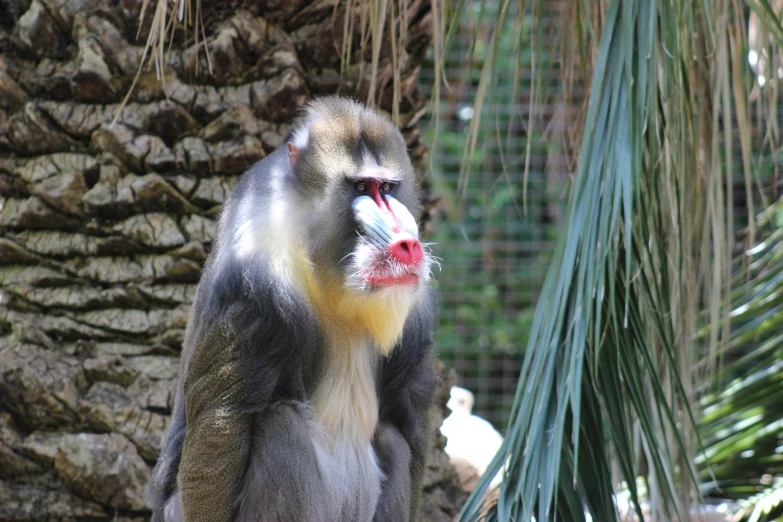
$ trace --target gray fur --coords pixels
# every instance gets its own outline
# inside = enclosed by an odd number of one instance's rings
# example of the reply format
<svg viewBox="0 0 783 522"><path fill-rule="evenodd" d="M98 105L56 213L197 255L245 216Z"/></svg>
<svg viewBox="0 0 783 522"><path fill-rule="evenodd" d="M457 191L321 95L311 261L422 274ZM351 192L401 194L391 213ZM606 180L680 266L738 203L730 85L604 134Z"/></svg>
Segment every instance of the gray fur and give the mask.
<svg viewBox="0 0 783 522"><path fill-rule="evenodd" d="M316 452L311 440L306 410L302 403L292 402L281 402L272 406L255 420L251 458L242 489L237 499L239 505L237 520L242 521L313 522L327 522L338 519L332 516L336 511L335 500L327 496L324 478L318 468Z"/></svg>
<svg viewBox="0 0 783 522"><path fill-rule="evenodd" d="M375 517L379 520L393 520L398 519L411 512L414 506L411 496L411 450L400 431L392 425L383 422L379 427L375 443L375 450L380 461L386 463L384 486L384 502L377 505ZM410 515L415 517L415 512Z"/></svg>

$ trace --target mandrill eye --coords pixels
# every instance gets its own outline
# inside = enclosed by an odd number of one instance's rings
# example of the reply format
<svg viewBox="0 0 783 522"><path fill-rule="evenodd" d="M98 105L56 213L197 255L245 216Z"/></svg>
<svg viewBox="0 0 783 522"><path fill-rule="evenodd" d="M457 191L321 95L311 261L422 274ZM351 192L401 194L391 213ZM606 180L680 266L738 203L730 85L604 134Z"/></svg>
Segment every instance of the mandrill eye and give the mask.
<svg viewBox="0 0 783 522"><path fill-rule="evenodd" d="M364 182L358 182L354 184L354 188L358 193L363 194L367 192L367 184Z"/></svg>
<svg viewBox="0 0 783 522"><path fill-rule="evenodd" d="M390 192L392 187L390 183L386 182L387 183L383 183L380 188L380 192L385 194Z"/></svg>

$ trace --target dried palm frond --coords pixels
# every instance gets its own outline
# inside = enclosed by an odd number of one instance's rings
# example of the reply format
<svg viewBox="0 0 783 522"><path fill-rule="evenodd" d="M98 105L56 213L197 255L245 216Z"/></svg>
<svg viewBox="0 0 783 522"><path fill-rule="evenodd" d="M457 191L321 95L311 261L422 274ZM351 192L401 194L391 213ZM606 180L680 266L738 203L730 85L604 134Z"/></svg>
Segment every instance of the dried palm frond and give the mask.
<svg viewBox="0 0 783 522"><path fill-rule="evenodd" d="M170 53L175 31L179 29L183 31L186 40L190 29L197 50L203 45L210 74L212 73L212 64L207 44L203 21L201 0L157 0L155 4L155 10L147 39L137 73L132 84L118 109L113 123L115 122L128 102L139 79L143 68L148 62L148 57L152 60L155 66L157 77L161 84L165 84L165 64ZM151 0L143 0L140 12L140 20L137 38L139 37L144 19ZM167 38L169 43L168 51L166 51L166 44ZM196 72L198 67L198 60L195 60Z"/></svg>

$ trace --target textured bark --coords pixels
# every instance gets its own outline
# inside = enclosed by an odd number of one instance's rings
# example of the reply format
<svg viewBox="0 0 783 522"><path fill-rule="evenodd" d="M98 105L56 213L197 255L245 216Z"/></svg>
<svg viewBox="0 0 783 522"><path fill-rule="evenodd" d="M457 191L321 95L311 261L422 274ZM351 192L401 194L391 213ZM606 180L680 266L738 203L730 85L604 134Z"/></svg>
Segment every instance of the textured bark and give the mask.
<svg viewBox="0 0 783 522"><path fill-rule="evenodd" d="M178 355L195 286L215 232L217 213L239 174L277 146L298 106L313 95L338 92L366 97L369 81L369 57L358 54L341 76L339 62L344 15L332 1L299 0L243 2L205 1L204 23L214 71L209 75L205 54L180 36L171 48L162 84L147 67L115 125L111 124L138 68L151 18L146 16L138 41L136 35L142 0L0 0L0 520L143 520L149 516L144 491L168 422L178 370ZM416 163L420 166L424 150L416 123L425 105L414 83L430 37L429 0L408 1L408 45L399 57L401 73L401 126ZM434 452L426 478L422 520L452 520L463 497L436 430L442 416L433 423ZM392 76L390 46L384 44L378 76L380 107L391 111ZM445 380L439 413L443 413L448 384Z"/></svg>

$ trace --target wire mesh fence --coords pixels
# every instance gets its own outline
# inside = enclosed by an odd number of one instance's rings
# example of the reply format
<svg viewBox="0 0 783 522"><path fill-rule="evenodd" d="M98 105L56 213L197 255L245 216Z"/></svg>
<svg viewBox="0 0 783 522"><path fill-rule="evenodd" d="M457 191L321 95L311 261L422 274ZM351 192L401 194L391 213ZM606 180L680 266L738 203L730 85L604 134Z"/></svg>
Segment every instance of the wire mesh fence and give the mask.
<svg viewBox="0 0 783 522"><path fill-rule="evenodd" d="M435 276L440 299L440 320L437 336L439 358L458 372L459 384L475 394L474 412L490 421L502 433L505 429L538 296L561 228L569 184L569 159L564 130L575 121L580 104L564 107L553 102L562 86L557 55L547 56L546 50L558 48L549 36L560 22L561 3L551 2L551 11L536 18L544 27L532 27L532 15L524 17L523 31L539 31L539 47L535 54L539 62L535 75L528 39L518 37L512 5L508 25L500 28L499 53L491 75L491 85L480 124L476 150L464 164L467 130L474 116L472 107L479 89L479 78L488 53L497 1L478 2L467 13L444 61L446 83L422 130L431 155L427 177L435 195L443 199L434 228L435 253L442 259L442 269ZM763 125L756 125L751 140L754 153L752 197L755 213L780 195L779 169L783 162L783 155L771 153ZM745 183L739 135L731 139L732 177L733 225L739 233L748 223L750 208ZM432 62L424 65L418 81L425 95L431 95L434 81ZM752 99L751 120L757 121L762 102ZM739 254L745 246L740 232L734 251ZM574 86L573 99L580 100L579 83ZM436 136L435 110L440 122ZM464 165L470 166L470 174L465 176Z"/></svg>
<svg viewBox="0 0 783 522"><path fill-rule="evenodd" d="M476 151L469 159L470 174L461 170L467 127L474 116L473 105L487 48L490 11L468 13L444 61L448 83L423 130L431 154L428 178L434 193L442 199L434 230L435 253L442 259L440 272L435 274L440 300L440 315L437 342L440 360L457 371L460 385L475 393L474 413L484 417L503 433L513 398L537 298L556 242L567 191L568 168L560 130L573 111L555 106L534 108L530 119L533 84L556 88L558 72L549 67L543 78L532 78L528 52L519 53L521 74L515 85L516 49L513 25L501 28L500 53L492 78L492 93L481 119ZM425 65L420 76L421 88L429 95L434 81L432 68ZM440 123L436 135L434 111L438 110ZM531 150L528 164L525 160L528 146ZM484 9L491 10L494 6L488 1Z"/></svg>

